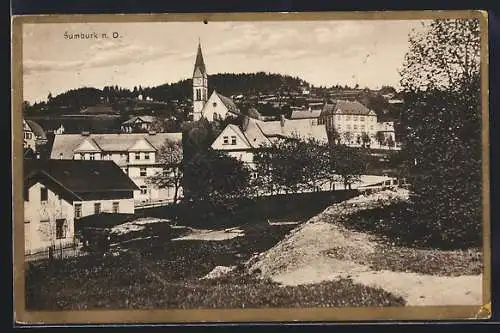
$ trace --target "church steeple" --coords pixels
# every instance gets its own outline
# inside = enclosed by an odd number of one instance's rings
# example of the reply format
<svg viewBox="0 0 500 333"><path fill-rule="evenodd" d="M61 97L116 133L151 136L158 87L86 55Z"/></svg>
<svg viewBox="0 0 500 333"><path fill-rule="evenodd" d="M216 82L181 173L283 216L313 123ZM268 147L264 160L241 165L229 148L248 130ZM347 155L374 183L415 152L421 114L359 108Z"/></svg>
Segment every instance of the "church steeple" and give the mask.
<svg viewBox="0 0 500 333"><path fill-rule="evenodd" d="M208 98L208 79L205 65L202 53L201 44L198 40L198 46L194 68L192 81L193 83L193 120L197 121L197 120L201 118L204 107Z"/></svg>
<svg viewBox="0 0 500 333"><path fill-rule="evenodd" d="M198 42L198 47L195 64L193 73L193 77L205 77L206 75L206 69L203 57L200 39Z"/></svg>

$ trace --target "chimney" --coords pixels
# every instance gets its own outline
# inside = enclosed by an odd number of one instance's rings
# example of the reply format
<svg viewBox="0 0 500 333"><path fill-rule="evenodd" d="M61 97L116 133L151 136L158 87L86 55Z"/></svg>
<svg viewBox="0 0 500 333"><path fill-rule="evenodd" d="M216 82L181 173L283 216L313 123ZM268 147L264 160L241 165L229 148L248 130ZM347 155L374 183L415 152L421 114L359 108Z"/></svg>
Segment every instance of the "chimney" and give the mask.
<svg viewBox="0 0 500 333"><path fill-rule="evenodd" d="M281 127L284 127L285 121L285 119L284 114L281 114L280 117L280 123Z"/></svg>
<svg viewBox="0 0 500 333"><path fill-rule="evenodd" d="M89 136L90 134L90 132L88 131L82 131L81 134L83 136Z"/></svg>
<svg viewBox="0 0 500 333"><path fill-rule="evenodd" d="M148 131L148 134L151 135L155 135L156 133L156 131Z"/></svg>

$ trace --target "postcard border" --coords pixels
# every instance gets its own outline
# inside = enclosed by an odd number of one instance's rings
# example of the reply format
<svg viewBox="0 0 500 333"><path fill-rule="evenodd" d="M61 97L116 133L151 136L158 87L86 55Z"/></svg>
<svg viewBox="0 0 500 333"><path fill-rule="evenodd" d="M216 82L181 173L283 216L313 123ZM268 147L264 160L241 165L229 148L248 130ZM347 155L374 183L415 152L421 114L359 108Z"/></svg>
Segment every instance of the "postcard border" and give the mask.
<svg viewBox="0 0 500 333"><path fill-rule="evenodd" d="M29 15L13 16L11 22L12 28L11 39L12 69L11 73L12 87L12 173L14 261L13 269L14 277L14 317L17 324L110 324L145 323L256 322L367 321L408 320L445 320L486 319L491 317L491 251L489 146L488 27L488 15L486 11L477 10L463 11L421 11L322 12L208 13L119 14L95 14ZM25 311L23 202L21 189L23 185L22 155L22 90L23 86L22 47L22 25L29 23L42 23L157 22L169 22L182 21L197 22L295 20L382 20L434 19L437 18L476 18L480 20L481 34L482 139L483 203L483 240L484 252L483 293L483 306L440 306L380 308L269 308L249 309L127 310L43 311Z"/></svg>

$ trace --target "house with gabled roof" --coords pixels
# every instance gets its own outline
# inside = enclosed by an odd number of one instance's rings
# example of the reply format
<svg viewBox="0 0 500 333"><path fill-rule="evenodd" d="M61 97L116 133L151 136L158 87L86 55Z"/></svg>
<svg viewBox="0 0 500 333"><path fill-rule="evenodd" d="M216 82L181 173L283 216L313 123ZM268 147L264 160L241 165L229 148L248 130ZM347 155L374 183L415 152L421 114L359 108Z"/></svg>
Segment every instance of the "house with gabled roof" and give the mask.
<svg viewBox="0 0 500 333"><path fill-rule="evenodd" d="M107 212L117 214L134 214L134 191L139 189L130 178L126 176L117 165L111 161L67 160L25 160L23 164L24 180L24 223L25 253L30 254L46 250L51 247L63 248L73 245L75 241L74 224L77 219L87 216Z"/></svg>
<svg viewBox="0 0 500 333"><path fill-rule="evenodd" d="M151 116L135 116L125 121L121 124L121 131L125 133L142 132L147 132L151 130L151 127L154 121L155 121L155 117Z"/></svg>
<svg viewBox="0 0 500 333"><path fill-rule="evenodd" d="M173 199L174 188L160 188L148 182L149 178L162 170L162 163L158 158L158 152L167 141L182 143L182 133L156 133L152 132L146 133L100 134L92 134L87 131L80 134L69 134L55 135L50 158L66 160L110 160L119 166L122 170L139 187L134 193L135 202L167 201Z"/></svg>
<svg viewBox="0 0 500 333"><path fill-rule="evenodd" d="M311 125L309 121L284 119L283 115L279 121L262 121L246 116L240 125L228 124L212 143L211 148L217 150L226 152L227 154L248 164L252 167L254 154L258 150L270 145L277 140L284 138L300 138L306 140L313 139L321 143L327 143L328 139L325 125Z"/></svg>
<svg viewBox="0 0 500 333"><path fill-rule="evenodd" d="M23 141L23 146L26 150L30 150L35 153L37 152L39 147L47 143L48 141L46 134L42 127L36 122L32 120L27 119L23 119L23 130L24 134Z"/></svg>
<svg viewBox="0 0 500 333"><path fill-rule="evenodd" d="M236 105L232 99L221 94L214 90L203 107L201 111L201 116L211 122L215 120L223 120L229 117L237 117L241 114L240 110Z"/></svg>

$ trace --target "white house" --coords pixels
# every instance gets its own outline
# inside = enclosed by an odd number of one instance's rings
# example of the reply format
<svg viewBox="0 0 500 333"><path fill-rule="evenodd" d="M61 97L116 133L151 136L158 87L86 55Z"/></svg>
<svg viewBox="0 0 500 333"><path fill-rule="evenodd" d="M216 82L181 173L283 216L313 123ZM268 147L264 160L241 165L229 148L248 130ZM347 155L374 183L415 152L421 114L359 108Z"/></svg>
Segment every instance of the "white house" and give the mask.
<svg viewBox="0 0 500 333"><path fill-rule="evenodd" d="M327 143L328 139L325 125L313 125L306 119L290 120L283 117L278 121L262 121L248 117L244 117L241 125L228 124L211 145L212 149L226 152L227 154L253 166L253 159L255 151L281 138L293 138L314 139L322 143Z"/></svg>
<svg viewBox="0 0 500 333"><path fill-rule="evenodd" d="M47 138L45 133L42 127L37 123L32 120L23 119L23 130L24 134L23 141L23 147L26 149L30 149L34 152L37 152L39 147L40 146L47 143Z"/></svg>
<svg viewBox="0 0 500 333"><path fill-rule="evenodd" d="M151 130L151 126L155 120L155 117L149 116L134 116L127 120L121 124L121 131L125 133L142 132L147 132Z"/></svg>
<svg viewBox="0 0 500 333"><path fill-rule="evenodd" d="M137 187L121 170L113 161L57 160L24 160L24 222L25 254L31 254L46 250L51 246L66 247L74 243L75 219L103 212L134 214L134 199L133 194Z"/></svg>
<svg viewBox="0 0 500 333"><path fill-rule="evenodd" d="M158 152L167 141L182 143L182 133L153 133L99 134L92 134L85 132L81 134L69 134L55 135L50 158L54 159L85 160L110 160L115 162L123 171L139 187L134 193L134 197L137 202L164 201L172 200L174 195L174 188L160 188L148 182L148 178L162 170L162 164L158 158Z"/></svg>

